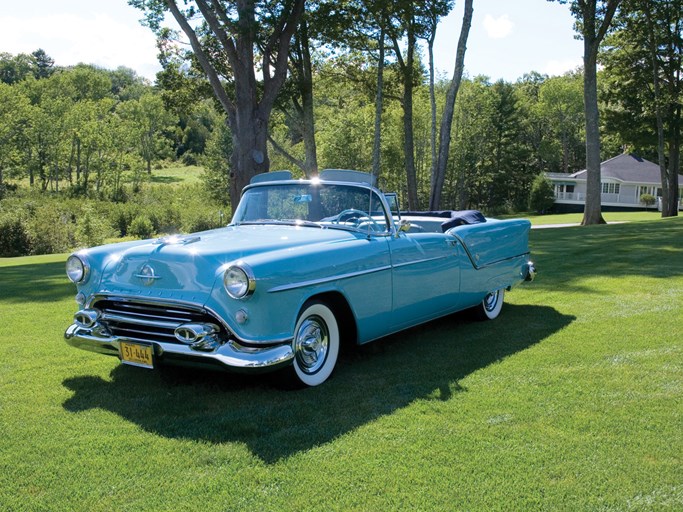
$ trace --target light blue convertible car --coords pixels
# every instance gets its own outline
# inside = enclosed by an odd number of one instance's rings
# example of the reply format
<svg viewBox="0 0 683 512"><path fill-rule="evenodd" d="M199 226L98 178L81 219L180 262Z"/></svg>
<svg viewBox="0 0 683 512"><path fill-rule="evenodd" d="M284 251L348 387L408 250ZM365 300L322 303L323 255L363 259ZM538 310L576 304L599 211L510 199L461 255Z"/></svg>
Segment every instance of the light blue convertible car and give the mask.
<svg viewBox="0 0 683 512"><path fill-rule="evenodd" d="M361 344L469 307L483 319L496 319L503 304L504 292L520 282L533 279L536 270L529 259L528 238L530 223L525 220L498 220L485 218L478 212L399 212L395 194L384 194L373 186L371 175L357 171L327 170L312 180L295 180L287 170L258 175L245 189L231 223L227 227L199 233L109 245L77 251L67 259L67 276L77 285L79 310L64 336L71 346L119 357L123 363L148 368L171 364L207 366L236 371L272 370L287 366L297 382L312 387L323 383L332 375L342 342Z"/></svg>

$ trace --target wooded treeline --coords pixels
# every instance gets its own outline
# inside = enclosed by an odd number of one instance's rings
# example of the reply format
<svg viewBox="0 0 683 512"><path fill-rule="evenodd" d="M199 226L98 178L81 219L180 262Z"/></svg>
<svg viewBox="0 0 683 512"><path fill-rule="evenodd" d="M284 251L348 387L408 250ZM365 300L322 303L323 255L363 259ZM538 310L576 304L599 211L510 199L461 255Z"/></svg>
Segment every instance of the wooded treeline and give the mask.
<svg viewBox="0 0 683 512"><path fill-rule="evenodd" d="M0 197L19 182L37 189L123 201L140 186L159 160L176 159L204 165L206 188L226 205L237 191L236 169L251 166L242 180L260 171L288 168L301 176L315 174L319 168L352 168L376 173L382 188L399 192L403 204L412 208L478 208L490 213L527 210L532 181L542 172L571 172L586 168L586 149L583 72L578 70L553 78L531 71L513 83L465 75L457 93L439 202L435 205L432 192L438 153L437 128L452 79L434 75L430 51L439 20L454 7L451 1L403 2L321 1L249 2L191 2L182 13L172 0L132 0L132 4L144 10L149 26L158 34L162 70L152 85L128 69L104 70L91 66L57 67L42 49L31 55L0 55ZM645 1L623 1L598 55L598 88L602 161L626 150L660 163L666 191L680 170L681 74L683 0ZM180 23L191 18L191 49L178 43L179 34L161 25L168 9ZM252 67L235 72L240 62L253 62Z"/></svg>

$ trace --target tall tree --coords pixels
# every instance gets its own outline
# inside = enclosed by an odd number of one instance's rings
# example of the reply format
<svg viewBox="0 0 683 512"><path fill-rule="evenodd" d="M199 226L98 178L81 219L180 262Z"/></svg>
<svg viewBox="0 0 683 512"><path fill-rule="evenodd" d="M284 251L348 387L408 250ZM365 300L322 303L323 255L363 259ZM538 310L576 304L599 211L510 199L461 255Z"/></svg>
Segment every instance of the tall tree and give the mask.
<svg viewBox="0 0 683 512"><path fill-rule="evenodd" d="M571 11L576 19L576 28L584 44L583 62L584 66L584 103L585 115L587 188L583 220L582 225L600 224L605 222L601 213L601 172L599 116L597 88L597 61L599 46L610 28L612 20L622 0L556 0L563 4L569 3Z"/></svg>
<svg viewBox="0 0 683 512"><path fill-rule="evenodd" d="M163 137L163 132L169 129L174 120L170 113L166 111L161 97L154 94L147 93L138 100L131 100L120 104L118 111L123 120L129 121L134 128L137 150L146 164L147 173L152 174L152 161L163 155L168 145L168 139Z"/></svg>
<svg viewBox="0 0 683 512"><path fill-rule="evenodd" d="M288 162L301 169L307 178L318 174L318 161L315 134L314 95L314 62L310 43L320 40L321 28L330 22L321 11L320 2L309 2L307 11L303 14L289 50L290 54L289 77L282 91L282 97L275 107L282 112L288 121L290 140L296 144L301 142L303 146L303 158L296 156L269 134L269 140L273 148L279 153L285 157Z"/></svg>
<svg viewBox="0 0 683 512"><path fill-rule="evenodd" d="M430 209L438 209L441 201L441 194L446 174L446 170L450 148L452 126L455 102L462 78L466 48L473 12L473 0L465 0L463 19L457 47L454 71L446 97L446 103L442 116L439 137L439 147L437 165L433 168L430 197Z"/></svg>
<svg viewBox="0 0 683 512"><path fill-rule="evenodd" d="M54 65L55 61L50 57L47 54L43 49L38 49L31 54L34 61L34 65L33 76L37 79L48 78L54 71Z"/></svg>
<svg viewBox="0 0 683 512"><path fill-rule="evenodd" d="M415 56L417 49L417 38L419 29L415 4L410 2L399 5L394 15L395 23L389 31L401 76L403 88L401 102L403 109L404 141L404 154L408 196L408 209L413 210L419 210L419 205L417 179L415 164L413 118L413 91L417 74L415 72ZM405 56L401 50L401 42L405 43Z"/></svg>
<svg viewBox="0 0 683 512"><path fill-rule="evenodd" d="M604 96L608 105L606 113L620 140L645 156L655 158L652 147L657 147L656 159L659 163L662 185L662 217L678 215L681 131L683 125L681 98L683 91L683 0L669 0L655 3L644 0L632 0L623 6L618 17L618 31L608 39L607 50L601 58L608 82Z"/></svg>
<svg viewBox="0 0 683 512"><path fill-rule="evenodd" d="M359 52L363 54L370 65L377 61L374 83L374 103L375 107L372 164L372 173L377 181L380 177L381 148L382 134L382 116L385 106L385 78L386 60L393 47L391 39L388 35L392 26L392 14L400 3L392 0L375 0L370 2L365 0L326 0L320 2L320 7L317 11L318 19L324 20L319 25L323 42L336 50L341 47L351 52Z"/></svg>
<svg viewBox="0 0 683 512"><path fill-rule="evenodd" d="M269 170L268 147L268 123L274 103L287 75L290 43L304 9L304 0L267 1L247 0L194 0L181 3L176 0L128 0L130 4L146 12L146 22L159 36L165 33L161 25L166 13L170 13L188 39L194 55L208 79L218 101L226 113L233 138L233 150L231 160L230 196L233 206L237 204L241 190L255 175ZM256 69L261 71L261 82L257 80ZM197 24L197 17L201 17L201 23Z"/></svg>
<svg viewBox="0 0 683 512"><path fill-rule="evenodd" d="M542 153L548 169L558 172L573 172L580 170L585 161L585 146L583 142L584 110L582 92L582 78L579 74L569 73L564 75L547 79L539 88L537 102L533 111L534 115L543 123L545 135L542 145Z"/></svg>
<svg viewBox="0 0 683 512"><path fill-rule="evenodd" d="M25 137L31 118L31 106L27 97L15 88L0 81L0 198L2 194L3 184L5 170L19 164L21 142Z"/></svg>
<svg viewBox="0 0 683 512"><path fill-rule="evenodd" d="M454 0L446 0L444 1L436 1L428 3L425 7L424 26L422 36L427 42L429 74L430 107L431 115L430 147L431 151L431 171L432 181L436 175L437 157L437 108L435 87L434 45L436 37L438 24L441 18L447 15L453 7Z"/></svg>

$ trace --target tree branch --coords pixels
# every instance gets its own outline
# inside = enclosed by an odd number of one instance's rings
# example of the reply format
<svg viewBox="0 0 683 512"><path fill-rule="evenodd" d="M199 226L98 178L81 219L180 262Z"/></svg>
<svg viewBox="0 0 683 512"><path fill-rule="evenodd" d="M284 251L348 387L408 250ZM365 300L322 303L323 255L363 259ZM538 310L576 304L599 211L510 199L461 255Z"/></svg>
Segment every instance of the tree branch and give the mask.
<svg viewBox="0 0 683 512"><path fill-rule="evenodd" d="M212 88L225 112L229 114L235 110L235 106L230 99L222 85L219 77L214 68L211 64L208 57L204 51L198 38L195 32L176 4L175 0L165 0L168 7L176 21L189 39L192 48L202 68L206 74Z"/></svg>
<svg viewBox="0 0 683 512"><path fill-rule="evenodd" d="M274 140L270 134L268 136L268 140L272 146L275 150L286 158L289 162L303 170L305 170L305 166L303 161L296 158L287 151Z"/></svg>
<svg viewBox="0 0 683 512"><path fill-rule="evenodd" d="M238 62L236 49L233 41L220 24L229 26L231 24L218 2L211 1L212 7L207 4L205 0L196 0L197 5L208 24L211 29L217 37L225 49L232 66L234 69ZM219 21L216 11L223 15Z"/></svg>

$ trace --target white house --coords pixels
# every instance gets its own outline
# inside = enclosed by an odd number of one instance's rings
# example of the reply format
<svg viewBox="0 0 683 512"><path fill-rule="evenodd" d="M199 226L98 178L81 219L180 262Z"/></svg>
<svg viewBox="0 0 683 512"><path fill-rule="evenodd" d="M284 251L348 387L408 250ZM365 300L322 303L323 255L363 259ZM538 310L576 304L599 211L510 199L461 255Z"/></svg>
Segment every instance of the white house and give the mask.
<svg viewBox="0 0 683 512"><path fill-rule="evenodd" d="M637 209L641 210L646 208L640 200L641 194L650 194L656 198L661 209L661 198L662 194L660 169L658 165L635 155L623 154L601 163L601 182L602 188L601 203L603 211L612 211ZM586 192L586 169L572 174L562 173L546 173L547 178L553 183L555 191L555 210L561 212L583 212ZM679 209L683 209L683 176L679 175L679 200Z"/></svg>

